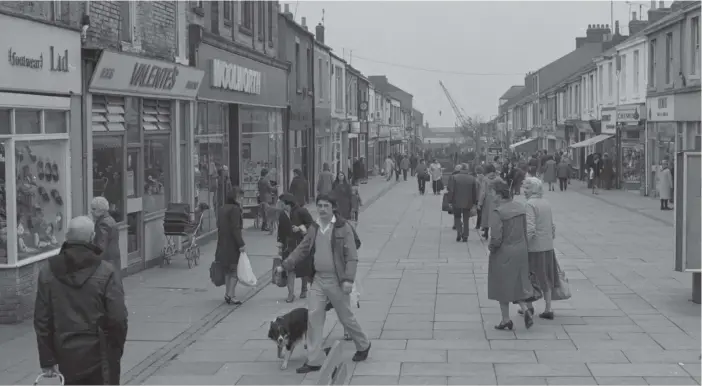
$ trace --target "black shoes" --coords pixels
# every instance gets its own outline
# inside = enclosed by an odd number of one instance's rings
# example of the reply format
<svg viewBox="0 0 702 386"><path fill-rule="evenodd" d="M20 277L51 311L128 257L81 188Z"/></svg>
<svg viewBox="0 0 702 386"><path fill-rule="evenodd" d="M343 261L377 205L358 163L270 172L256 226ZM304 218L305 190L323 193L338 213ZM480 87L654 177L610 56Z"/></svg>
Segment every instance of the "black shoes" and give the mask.
<svg viewBox="0 0 702 386"><path fill-rule="evenodd" d="M362 351L357 351L352 358L352 361L357 362L364 361L368 358L369 352L371 348L371 344L369 341L369 345L367 349Z"/></svg>
<svg viewBox="0 0 702 386"><path fill-rule="evenodd" d="M306 374L312 372L320 371L322 366L312 366L305 363L304 365L297 369L296 368L296 373L301 374Z"/></svg>
<svg viewBox="0 0 702 386"><path fill-rule="evenodd" d="M510 321L506 322L503 321L499 324L493 327L497 330L503 330L507 329L509 330L513 330L513 323L510 319Z"/></svg>

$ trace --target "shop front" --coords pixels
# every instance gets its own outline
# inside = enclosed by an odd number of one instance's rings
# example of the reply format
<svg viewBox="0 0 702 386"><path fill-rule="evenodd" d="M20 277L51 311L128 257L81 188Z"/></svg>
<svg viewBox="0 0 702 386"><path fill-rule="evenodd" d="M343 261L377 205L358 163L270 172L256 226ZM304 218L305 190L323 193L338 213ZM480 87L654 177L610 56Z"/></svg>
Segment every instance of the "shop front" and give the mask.
<svg viewBox="0 0 702 386"><path fill-rule="evenodd" d="M376 164L379 170L384 171L385 164L385 160L390 154L391 156L390 141L391 133L390 126L386 125L380 124L378 128L378 134L376 144Z"/></svg>
<svg viewBox="0 0 702 386"><path fill-rule="evenodd" d="M375 122L369 122L367 126L368 130L367 139L368 143L366 163L366 168L369 175L377 174L376 167L378 163L378 158L379 156L377 151L378 143L378 124Z"/></svg>
<svg viewBox="0 0 702 386"><path fill-rule="evenodd" d="M403 152L403 144L404 136L401 127L390 127L390 153L393 155Z"/></svg>
<svg viewBox="0 0 702 386"><path fill-rule="evenodd" d="M294 175L293 171L296 169L302 171L302 175L306 178L308 182L314 180L313 168L308 167L312 158L308 152L312 146L309 146L310 134L313 133L312 121L312 113L311 108L307 111L303 108L302 103L298 103L291 105L289 112L288 133L287 131L288 140L286 148L288 149L288 159L285 167L286 173L283 177L281 190L286 192Z"/></svg>
<svg viewBox="0 0 702 386"><path fill-rule="evenodd" d="M81 102L82 87L80 33L73 31L0 14L0 24L3 30L13 32L0 34L0 50L8 55L5 60L0 61L0 164L0 324L20 322L33 314L35 278L47 258L56 255L64 241L67 223L75 213L83 213L82 175L70 171L82 169Z"/></svg>
<svg viewBox="0 0 702 386"><path fill-rule="evenodd" d="M332 117L331 119L332 125L332 156L331 171L335 174L341 171L348 170L345 166L343 146L348 140L348 122L344 120Z"/></svg>
<svg viewBox="0 0 702 386"><path fill-rule="evenodd" d="M268 178L281 194L287 179L284 162L288 153L284 144L284 122L287 106L286 88L287 82L287 64L250 52L236 54L222 47L218 40L203 31L204 39L197 48L196 67L206 72L198 97L198 125L193 141L193 159L198 159L198 166L195 170L196 203L206 202L212 209L208 223L203 225L203 234L216 231L214 212L222 203L228 189L232 186L239 186L244 193L239 201L247 215L253 214L258 205L258 191L257 186L262 170L266 169ZM309 132L305 130L292 130L290 148L306 148ZM301 151L298 157L290 159L291 165L307 166L305 151ZM311 125L311 116L298 117L302 125Z"/></svg>
<svg viewBox="0 0 702 386"><path fill-rule="evenodd" d="M618 175L620 188L626 190L640 190L643 194L645 182L645 104L637 104L621 105L617 107L616 116L616 131L618 162L617 170L622 170Z"/></svg>
<svg viewBox="0 0 702 386"><path fill-rule="evenodd" d="M93 73L85 106L90 123L86 130L90 139L87 166L91 189L90 197L104 196L109 203L111 212L119 227L123 269L129 274L142 270L160 262L165 241L163 233L163 218L168 204L174 202L187 202L192 192L188 187L189 178L185 171L191 168L188 139L192 130L195 99L205 73L201 70L168 62L149 59L129 54L103 51Z"/></svg>
<svg viewBox="0 0 702 386"><path fill-rule="evenodd" d="M648 119L646 133L646 194L658 198L658 193L656 189L656 175L660 170L660 166L663 160L668 160L670 165L674 168L676 158L675 154L680 151L693 150L700 151L700 96L699 87L693 92L681 92L674 94L666 94L647 98Z"/></svg>

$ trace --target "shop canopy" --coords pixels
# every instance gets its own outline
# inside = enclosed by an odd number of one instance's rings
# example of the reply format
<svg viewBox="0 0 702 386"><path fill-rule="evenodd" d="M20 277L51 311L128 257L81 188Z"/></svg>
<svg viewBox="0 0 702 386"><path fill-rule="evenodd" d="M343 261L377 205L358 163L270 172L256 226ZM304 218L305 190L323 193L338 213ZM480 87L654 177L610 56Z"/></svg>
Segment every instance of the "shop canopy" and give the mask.
<svg viewBox="0 0 702 386"><path fill-rule="evenodd" d="M570 145L571 148L580 148L596 144L601 142L612 137L612 135L605 134L601 134L596 136L577 143Z"/></svg>
<svg viewBox="0 0 702 386"><path fill-rule="evenodd" d="M538 138L529 138L510 145L510 150L523 152L536 151L538 143L537 142Z"/></svg>

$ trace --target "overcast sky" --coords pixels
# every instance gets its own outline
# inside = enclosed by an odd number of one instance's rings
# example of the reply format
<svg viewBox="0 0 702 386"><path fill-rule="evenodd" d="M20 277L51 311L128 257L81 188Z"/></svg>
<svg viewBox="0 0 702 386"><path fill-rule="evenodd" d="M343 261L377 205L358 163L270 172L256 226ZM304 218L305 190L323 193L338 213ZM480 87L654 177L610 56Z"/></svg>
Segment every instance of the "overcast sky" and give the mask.
<svg viewBox="0 0 702 386"><path fill-rule="evenodd" d="M281 2L281 8L287 3L299 24L304 16L310 32L321 21L324 9L325 43L366 75L386 75L390 82L412 94L415 106L425 114L425 119L432 126L453 126L456 122L454 114L439 85L442 80L457 103L469 115L481 114L486 120L497 113L498 98L512 85L524 85L524 73L536 70L575 49L575 38L584 35L588 24L610 24L610 1L300 1ZM623 1L614 1L614 20L620 20L621 34L628 34L629 4ZM643 5L644 14L650 5L650 1L632 2L631 11L639 12L639 4ZM415 67L439 71L425 71L405 67ZM497 75L468 75L455 73L492 74Z"/></svg>

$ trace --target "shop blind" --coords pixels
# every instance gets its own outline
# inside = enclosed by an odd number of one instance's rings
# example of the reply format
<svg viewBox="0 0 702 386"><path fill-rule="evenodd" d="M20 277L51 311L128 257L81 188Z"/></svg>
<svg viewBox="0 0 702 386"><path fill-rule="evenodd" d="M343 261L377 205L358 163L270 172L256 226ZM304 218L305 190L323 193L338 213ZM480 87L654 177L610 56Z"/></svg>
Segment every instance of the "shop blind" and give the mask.
<svg viewBox="0 0 702 386"><path fill-rule="evenodd" d="M164 100L157 100L143 99L143 127L145 131L171 131L171 102Z"/></svg>
<svg viewBox="0 0 702 386"><path fill-rule="evenodd" d="M121 97L94 95L92 101L92 130L95 132L118 132L125 131L125 99Z"/></svg>

